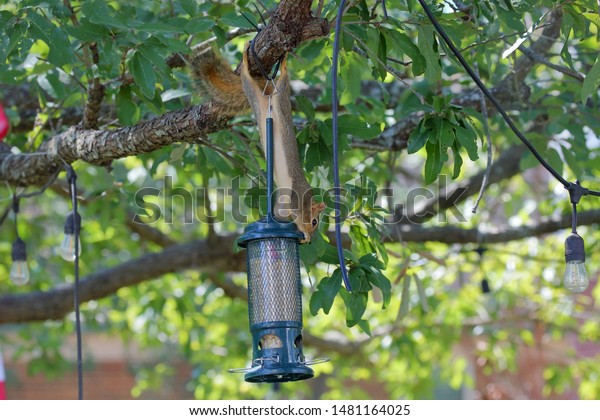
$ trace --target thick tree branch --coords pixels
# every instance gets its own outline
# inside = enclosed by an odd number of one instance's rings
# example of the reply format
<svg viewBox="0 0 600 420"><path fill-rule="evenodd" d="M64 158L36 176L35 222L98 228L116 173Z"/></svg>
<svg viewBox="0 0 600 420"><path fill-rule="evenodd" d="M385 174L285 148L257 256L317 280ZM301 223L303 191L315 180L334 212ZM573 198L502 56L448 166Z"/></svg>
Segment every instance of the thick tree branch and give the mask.
<svg viewBox="0 0 600 420"><path fill-rule="evenodd" d="M449 244L484 243L504 243L547 234L571 227L571 214L566 214L561 216L548 217L535 224L531 224L514 227L508 227L504 226L490 231L481 231L477 229L466 229L456 226L425 227L413 224L409 225L397 224L390 227L390 234L386 240L392 242L402 241L407 242L437 242ZM600 210L578 212L578 226L597 224L600 223Z"/></svg>
<svg viewBox="0 0 600 420"><path fill-rule="evenodd" d="M239 272L245 270L245 253L234 254L232 250L236 235L220 236L212 241L193 241L185 244L171 246L160 252L147 254L114 267L100 271L83 278L80 287L81 302L98 299L112 295L121 288L138 284L158 277L165 274L191 269L199 269L209 272ZM392 225L386 241L423 242L433 241L447 244L464 243L502 243L546 234L571 227L571 216L567 214L563 216L547 218L538 223L516 227L508 227L486 232L475 229L464 229L457 226L447 226L426 228L419 225ZM0 297L0 324L28 322L50 319L61 319L72 310L73 285L64 285L48 291L6 296ZM600 223L600 210L579 212L578 219L580 226ZM230 297L243 297L244 293L231 282L220 282L216 279L215 284L223 288ZM347 235L343 241L349 242Z"/></svg>
<svg viewBox="0 0 600 420"><path fill-rule="evenodd" d="M158 253L149 253L114 267L98 271L82 279L80 285L80 298L82 303L112 295L121 288L138 284L165 274L190 269L200 269L217 272L224 271L243 271L245 267L245 253L232 253L235 234L219 238L218 244L205 241L195 241L180 245L172 246ZM0 323L11 323L37 321L51 319L61 319L73 310L72 304L73 286L66 284L49 291L27 293L29 294L4 296L0 298Z"/></svg>
<svg viewBox="0 0 600 420"><path fill-rule="evenodd" d="M6 154L0 155L0 180L14 185L23 186L43 183L47 177L62 166L63 161L69 163L80 160L99 165L108 165L112 160L153 151L176 142L193 142L198 138L222 128L231 116L216 112L217 106L211 102L207 104L167 113L150 121L146 121L132 127L126 127L114 130L90 130L74 127L49 139L37 153L20 155ZM307 37L312 38L329 34L329 29L326 21L312 17L310 13L311 0L294 1L290 0L283 0L279 4L268 24L255 39L255 50L264 67L270 68L284 52L292 50ZM251 68L258 68L253 56L251 56Z"/></svg>

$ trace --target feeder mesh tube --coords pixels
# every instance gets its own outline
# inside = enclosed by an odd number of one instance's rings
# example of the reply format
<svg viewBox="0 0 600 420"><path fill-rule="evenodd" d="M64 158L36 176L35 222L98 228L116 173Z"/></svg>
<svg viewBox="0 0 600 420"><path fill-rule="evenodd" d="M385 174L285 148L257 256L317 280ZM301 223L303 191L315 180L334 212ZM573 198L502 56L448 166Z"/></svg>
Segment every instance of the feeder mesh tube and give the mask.
<svg viewBox="0 0 600 420"><path fill-rule="evenodd" d="M249 310L250 325L266 322L296 322L302 325L302 301L298 244L296 239L284 238L273 238L251 241L247 246Z"/></svg>

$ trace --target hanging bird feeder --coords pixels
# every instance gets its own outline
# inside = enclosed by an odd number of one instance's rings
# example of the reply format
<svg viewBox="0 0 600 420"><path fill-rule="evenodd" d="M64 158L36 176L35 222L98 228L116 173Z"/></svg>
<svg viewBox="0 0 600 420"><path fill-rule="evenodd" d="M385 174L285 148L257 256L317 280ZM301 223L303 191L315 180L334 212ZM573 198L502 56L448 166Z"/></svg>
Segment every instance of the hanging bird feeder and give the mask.
<svg viewBox="0 0 600 420"><path fill-rule="evenodd" d="M231 369L230 372L245 373L246 382L285 382L309 379L315 375L309 365L323 362L329 359L306 361L303 353L302 338L302 289L300 276L299 243L303 236L294 223L278 221L273 215L273 122L269 111L266 121L267 194L268 198L266 217L247 226L237 242L238 246L247 249L248 301L250 331L252 335L252 367L242 369Z"/></svg>

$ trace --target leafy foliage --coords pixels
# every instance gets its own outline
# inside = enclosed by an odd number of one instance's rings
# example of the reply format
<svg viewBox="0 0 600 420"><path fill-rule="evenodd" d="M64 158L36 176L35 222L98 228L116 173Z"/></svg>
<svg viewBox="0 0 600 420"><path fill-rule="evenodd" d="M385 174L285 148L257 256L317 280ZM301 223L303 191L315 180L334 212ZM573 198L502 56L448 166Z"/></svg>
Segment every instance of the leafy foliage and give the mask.
<svg viewBox="0 0 600 420"><path fill-rule="evenodd" d="M491 246L481 264L474 257L473 247L430 242L394 243L389 239L398 226L385 223L402 207L411 208L423 203L403 202L426 184L431 195L443 192L440 181L448 172L453 180L464 181L483 168L482 115L471 105L458 105L460 99L475 95L473 85L440 41L415 0L390 3L387 20L371 2L355 1L345 15L340 68L341 104L344 109L339 121L345 195L342 211L351 245L345 254L353 292L343 289L334 245L327 239L334 215L326 214L311 244L301 247L307 303L306 330L321 338L334 331L345 340L362 343L360 354L348 358L331 354L334 367L317 368L318 374L328 373L326 398L365 397L358 381L369 380L382 383L391 398L431 398L437 381L456 389L476 386L465 366L477 362L485 374L517 371L520 350L575 337L588 342L598 341L600 320L589 312L581 328L576 319L597 307L588 296L568 297L555 281L562 269L561 235ZM4 89L25 85L35 101L36 123L27 130L15 130L7 140L22 151L34 151L46 138L69 127L61 118L86 106L89 87L95 79L105 85L100 129L129 126L200 101L187 71L168 65L170 57L194 53L191 46L213 38L227 60L237 62L250 35L229 35L229 30L253 28L240 14L255 15L250 2L145 1L115 2L102 1L7 0L0 7L0 82ZM144 211L144 220L174 241L183 242L219 233L242 231L243 223L234 217L239 196L250 219L255 219L266 204L259 197L263 158L256 143L257 131L247 115L234 118L226 129L201 140L114 162L111 172L79 162L76 167L85 195L82 273L91 273L162 248L128 229L123 217L141 211L135 194L142 188L158 189L160 195L144 198L161 212ZM563 15L557 44L547 57L554 65L584 75L583 82L539 63L526 76L527 98L510 83L502 83L514 119L521 127L537 126L528 135L546 158L569 179L577 177L591 184L598 179L600 164L600 123L597 116L600 69L597 3L591 0L565 1L488 1L439 4L435 13L469 61L477 63L485 83L493 87L509 79L522 52L514 46L529 46L547 24L551 9L562 9ZM264 398L268 389L243 383L225 370L247 364L250 338L245 321L246 303L226 297L215 278L244 286L244 274L205 271L167 274L84 306L85 329L119 335L126 341L185 357L194 368L190 383L197 398ZM332 38L304 42L289 61L292 77L313 88L293 97L301 157L308 179L331 209L332 122L329 113ZM440 212L427 226L455 226L484 229L533 222L541 215L556 215L569 209L563 192L534 169L535 163L528 155L521 160L523 175L490 186L484 198L482 213L466 218ZM53 250L69 205L58 189L24 202L19 231L28 243L32 281L23 291L6 281L10 258L10 237L1 243L0 294L49 289L72 281L71 266L58 260ZM2 338L22 356L31 355L30 372L56 375L70 366L61 354L63 341L72 331L70 319L18 327L18 338ZM544 368L545 396L577 388L581 398L599 398L597 357L566 363L566 358ZM141 371L133 396L138 396L172 371L165 366ZM517 141L494 114L490 121L494 147L501 152ZM407 157L387 132L411 117L417 122L407 138ZM307 384L284 385L288 396L315 397ZM600 237L596 229L585 230L588 253L597 255ZM18 106L5 109L15 128L26 116ZM485 275L494 289L490 295L480 294L479 281ZM544 324L544 340L531 334L532 325ZM321 13L330 21L336 14L333 1ZM466 342L475 344L462 357L454 351ZM459 215L470 213L471 199L458 206ZM177 201L182 190L193 192L191 201ZM589 265L592 272L597 279L598 266ZM592 296L600 298L598 286Z"/></svg>

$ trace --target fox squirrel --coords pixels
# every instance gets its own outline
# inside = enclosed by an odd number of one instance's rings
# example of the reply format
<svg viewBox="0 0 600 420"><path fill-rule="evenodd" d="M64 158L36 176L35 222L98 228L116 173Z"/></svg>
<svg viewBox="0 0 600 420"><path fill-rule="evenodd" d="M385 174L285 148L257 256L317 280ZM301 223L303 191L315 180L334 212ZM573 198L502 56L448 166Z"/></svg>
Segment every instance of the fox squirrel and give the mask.
<svg viewBox="0 0 600 420"><path fill-rule="evenodd" d="M320 213L327 207L324 202L316 203L313 198L312 190L306 179L300 161L297 142L294 130L291 110L289 81L285 58L281 66L281 74L276 83L276 92L271 97L271 111L273 119L274 149L274 179L277 186L277 198L275 208L275 217L282 219L291 219L305 236L301 242L309 242L312 235L318 226ZM248 67L248 49L246 47L241 68L241 77L236 75L225 61L211 50L204 52L193 57L192 64L194 75L201 83L204 91L218 107L218 112L233 115L252 109L259 127L261 144L266 154L266 121L269 103L268 97L263 95L266 80L254 78L250 75Z"/></svg>

